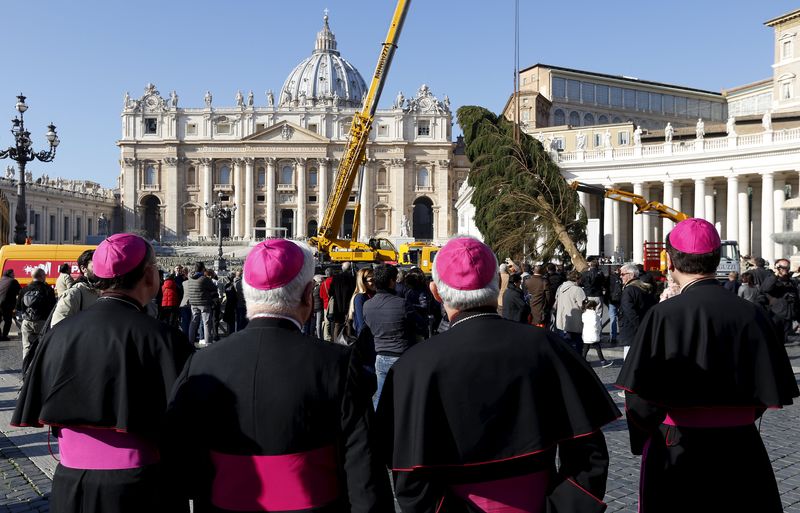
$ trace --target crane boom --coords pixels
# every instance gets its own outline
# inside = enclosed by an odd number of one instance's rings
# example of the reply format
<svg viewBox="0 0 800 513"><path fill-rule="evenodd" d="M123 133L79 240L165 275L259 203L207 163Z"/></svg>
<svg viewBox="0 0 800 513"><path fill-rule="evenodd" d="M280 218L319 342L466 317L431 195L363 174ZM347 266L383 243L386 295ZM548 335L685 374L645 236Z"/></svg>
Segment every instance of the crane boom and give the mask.
<svg viewBox="0 0 800 513"><path fill-rule="evenodd" d="M341 228L349 197L359 169L365 161L367 143L377 107L385 82L411 0L398 0L394 14L364 101L361 110L354 115L345 151L339 166L333 191L326 208L316 237L310 241L317 246L320 252L327 253L334 247L347 248L355 251L364 252L369 250L368 246L353 241L339 240L338 235Z"/></svg>
<svg viewBox="0 0 800 513"><path fill-rule="evenodd" d="M690 217L684 213L657 201L649 201L640 195L619 189L609 188L599 185L591 185L574 181L569 184L572 189L581 192L602 196L606 198L631 204L636 208L635 214L653 214L673 221L677 223Z"/></svg>

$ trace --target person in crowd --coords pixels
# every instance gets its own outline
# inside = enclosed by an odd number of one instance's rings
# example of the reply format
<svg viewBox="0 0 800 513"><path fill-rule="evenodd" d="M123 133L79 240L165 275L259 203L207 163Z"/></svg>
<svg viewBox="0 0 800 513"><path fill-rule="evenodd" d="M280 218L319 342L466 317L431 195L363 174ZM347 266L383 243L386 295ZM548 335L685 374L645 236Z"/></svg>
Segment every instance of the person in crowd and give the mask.
<svg viewBox="0 0 800 513"><path fill-rule="evenodd" d="M754 283L757 287L761 285L764 280L774 274L770 270L766 268L766 261L761 257L755 257L751 259L752 267L749 271L753 277Z"/></svg>
<svg viewBox="0 0 800 513"><path fill-rule="evenodd" d="M579 357L552 332L503 319L496 313L499 284L496 259L490 248L475 239L463 237L450 240L439 252L433 264L432 294L445 306L451 323L450 330L408 350L388 374L378 408L377 423L388 465L393 469L396 495L401 511L552 511L599 512L605 510L604 497L608 466L608 453L601 427L620 415L598 378Z"/></svg>
<svg viewBox="0 0 800 513"><path fill-rule="evenodd" d="M233 283L236 296L236 318L235 325L236 323L235 331L239 331L245 328L247 324L245 300L243 290L243 272L240 268L236 273Z"/></svg>
<svg viewBox="0 0 800 513"><path fill-rule="evenodd" d="M95 250L91 249L83 252L77 259L78 267L81 275L74 285L58 297L58 300L50 318L50 328L56 325L66 318L76 314L90 307L96 302L100 295L100 291L97 287L98 280L93 271L93 257Z"/></svg>
<svg viewBox="0 0 800 513"><path fill-rule="evenodd" d="M582 333L582 339L583 343L582 354L583 358L586 359L590 348L594 348L596 352L598 359L602 367L610 367L614 362L605 359L600 345L601 329L601 317L597 315L596 310L600 306L595 300L587 298L584 302L582 317L583 328Z"/></svg>
<svg viewBox="0 0 800 513"><path fill-rule="evenodd" d="M734 293L734 294L738 294L738 290L741 284L739 280L739 276L737 272L729 272L727 279L723 284L724 288Z"/></svg>
<svg viewBox="0 0 800 513"><path fill-rule="evenodd" d="M397 295L395 289L398 270L394 265L382 264L374 268L373 276L376 293L374 297L364 303L363 311L365 324L369 329L374 339L374 346L376 353L375 367L377 380L377 388L373 398L374 406L377 407L385 378L392 366L408 348L416 343L416 333L413 315L404 298Z"/></svg>
<svg viewBox="0 0 800 513"><path fill-rule="evenodd" d="M510 275L508 268L509 266L506 262L499 264L498 269L500 284L497 303L498 303L498 313L502 315L503 307L503 298L505 291L508 286Z"/></svg>
<svg viewBox="0 0 800 513"><path fill-rule="evenodd" d="M800 309L800 297L798 297L798 282L791 278L789 272L789 261L785 259L777 259L775 266L775 274L765 278L760 285L760 293L762 294L776 330L784 343L790 342L795 336L793 329L793 321L797 320Z"/></svg>
<svg viewBox="0 0 800 513"><path fill-rule="evenodd" d="M374 271L370 268L363 268L358 271L356 275L356 289L350 301L347 318L348 324L352 324L353 331L353 335L357 337L361 332L364 326L364 317L363 310L365 302L370 299L375 295L376 289L374 283Z"/></svg>
<svg viewBox="0 0 800 513"><path fill-rule="evenodd" d="M621 302L623 285L620 273L620 268L616 267L609 272L607 295L607 299L609 318L610 331L609 336L609 340L611 344L617 344L619 331L619 309Z"/></svg>
<svg viewBox="0 0 800 513"><path fill-rule="evenodd" d="M350 262L343 262L341 273L334 276L331 282L329 292L334 301L331 314L333 323L332 328L332 340L337 340L340 333L346 328L346 319L351 298L356 288L355 275Z"/></svg>
<svg viewBox="0 0 800 513"><path fill-rule="evenodd" d="M607 286L607 280L600 268L598 258L593 258L588 261L589 268L581 274L580 285L583 289L587 299L594 301L599 306L595 310L598 316L602 318L603 304L603 298L605 297Z"/></svg>
<svg viewBox="0 0 800 513"><path fill-rule="evenodd" d="M417 341L424 340L430 338L432 330L431 321L431 316L434 301L429 290L425 276L421 269L416 267L409 270L405 273L405 290L404 295L408 309L412 312Z"/></svg>
<svg viewBox="0 0 800 513"><path fill-rule="evenodd" d="M737 294L740 297L752 303L758 303L759 292L759 288L755 285L753 275L748 271L741 275L742 283Z"/></svg>
<svg viewBox="0 0 800 513"><path fill-rule="evenodd" d="M179 377L167 412L168 440L185 465L183 474L174 476L176 487L194 502L195 511L250 511L393 512L393 502L387 474L375 452L371 405L360 387L359 368L351 362L352 350L335 344L322 344L300 333L301 324L312 311L314 259L309 248L284 239L270 239L253 247L244 264L244 288L249 326L206 350L194 354Z"/></svg>
<svg viewBox="0 0 800 513"><path fill-rule="evenodd" d="M172 326L177 326L179 310L181 299L181 292L178 286L175 275L169 273L166 277L162 285L162 292L160 316L160 320Z"/></svg>
<svg viewBox="0 0 800 513"><path fill-rule="evenodd" d="M211 279L206 276L204 262L196 262L195 267L195 273L184 283L185 293L188 297L188 301L191 306L192 314L188 337L190 342L194 344L197 339L197 331L201 321L203 328L203 339L197 344L201 347L205 347L213 341L214 329L214 316L213 307L218 298L217 288Z"/></svg>
<svg viewBox="0 0 800 513"><path fill-rule="evenodd" d="M13 269L6 269L0 279L0 313L2 316L3 325L0 337L0 341L9 341L9 334L13 320L13 313L16 306L16 301L21 289L19 282L15 278Z"/></svg>
<svg viewBox="0 0 800 513"><path fill-rule="evenodd" d="M323 321L325 313L324 308L323 301L320 294L321 285L324 278L322 275L317 274L313 276L314 283L314 287L312 291L313 307L313 336L322 340L323 338Z"/></svg>
<svg viewBox="0 0 800 513"><path fill-rule="evenodd" d="M323 302L323 334L321 339L327 341L332 341L332 331L333 327L331 322L332 316L331 312L332 308L330 301L332 297L331 292L331 287L334 275L333 270L330 266L325 269L325 276L320 286L320 296Z"/></svg>
<svg viewBox="0 0 800 513"><path fill-rule="evenodd" d="M401 297L406 297L407 289L405 281L406 271L402 269L398 269L398 273L396 287L396 294Z"/></svg>
<svg viewBox="0 0 800 513"><path fill-rule="evenodd" d="M520 273L512 273L509 278L509 283L504 295L502 318L518 322L528 323L531 311L530 307L524 298L524 293L522 289L522 278Z"/></svg>
<svg viewBox="0 0 800 513"><path fill-rule="evenodd" d="M567 278L557 290L555 296L555 327L561 335L580 356L583 344L581 337L582 331L582 308L586 297L584 291L578 284L580 275L577 271L573 270L568 273Z"/></svg>
<svg viewBox="0 0 800 513"><path fill-rule="evenodd" d="M525 282L525 287L530 297L529 302L531 313L531 323L536 326L546 328L550 317L551 294L550 283L543 274L543 266L537 265L533 267L531 276Z"/></svg>
<svg viewBox="0 0 800 513"><path fill-rule="evenodd" d="M681 293L679 285L675 281L670 273L667 273L666 285L659 298L659 302L664 301Z"/></svg>
<svg viewBox="0 0 800 513"><path fill-rule="evenodd" d="M22 388L11 423L16 426L50 426L58 440L60 461L54 473L49 511L75 513L189 512L188 504L178 502L167 479L172 461L163 442L164 417L170 390L193 348L176 329L147 316L142 310L156 294L160 284L154 249L143 238L130 234L115 234L106 239L96 248L92 266L103 294L91 307L64 320L44 337Z"/></svg>
<svg viewBox="0 0 800 513"><path fill-rule="evenodd" d="M32 275L32 280L26 287L22 288L19 294L16 306L17 311L22 312L22 324L20 329L22 345L22 374L25 374L39 342L40 333L51 311L55 305L56 299L53 290L46 282L46 274L43 268L37 268Z"/></svg>
<svg viewBox="0 0 800 513"><path fill-rule="evenodd" d="M55 289L55 293L58 297L71 287L74 283L74 279L71 274L72 266L68 263L63 263L58 267L59 275L56 281Z"/></svg>
<svg viewBox="0 0 800 513"><path fill-rule="evenodd" d="M192 338L189 333L192 317L192 308L189 302L188 288L186 285L188 281L188 268L183 268L183 278L182 283L183 293L179 307L180 325L181 330L187 338L191 339Z"/></svg>
<svg viewBox="0 0 800 513"><path fill-rule="evenodd" d="M718 283L715 276L721 253L719 235L712 223L692 217L677 224L666 238L667 264L669 271L682 289L679 295L657 305L646 315L637 331L634 343L617 380L617 386L625 391L627 419L632 454L642 455L639 509L642 513L689 511L750 511L777 513L783 510L772 467L755 422L768 409L788 405L800 394L785 350L762 309L727 292Z"/></svg>
<svg viewBox="0 0 800 513"><path fill-rule="evenodd" d="M639 269L635 264L627 263L620 268L620 275L623 286L619 312L619 341L624 347L622 358L626 358L638 328L647 311L657 302L652 292L652 287L639 279Z"/></svg>

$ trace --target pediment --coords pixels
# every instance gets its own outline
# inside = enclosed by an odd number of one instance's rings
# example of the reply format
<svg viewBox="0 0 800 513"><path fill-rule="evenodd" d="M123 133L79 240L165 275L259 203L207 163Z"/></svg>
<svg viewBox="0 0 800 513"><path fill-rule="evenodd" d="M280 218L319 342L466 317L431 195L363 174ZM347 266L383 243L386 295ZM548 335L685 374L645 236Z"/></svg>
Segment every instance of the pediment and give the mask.
<svg viewBox="0 0 800 513"><path fill-rule="evenodd" d="M314 132L287 121L282 121L276 124L249 136L242 140L249 142L265 142L288 143L330 143L328 139Z"/></svg>

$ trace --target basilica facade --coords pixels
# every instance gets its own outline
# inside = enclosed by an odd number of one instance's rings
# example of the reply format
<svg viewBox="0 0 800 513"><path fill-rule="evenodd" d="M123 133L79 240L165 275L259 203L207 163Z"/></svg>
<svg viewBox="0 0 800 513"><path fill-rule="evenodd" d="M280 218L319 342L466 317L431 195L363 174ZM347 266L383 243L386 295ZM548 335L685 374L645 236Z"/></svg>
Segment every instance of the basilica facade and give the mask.
<svg viewBox="0 0 800 513"><path fill-rule="evenodd" d="M125 94L122 118L120 195L125 231L138 231L155 240L202 240L217 237L217 223L206 215L204 207L216 201L238 206L233 219L222 224L222 236L243 241L283 233L292 238L315 236L335 180L335 173L346 146L353 115L359 110L368 87L358 70L340 54L326 14L312 53L291 71L280 90L262 95L235 93L230 106L218 106L212 92L205 92L204 106L180 107L177 91L163 95L150 83L138 99ZM452 141L452 113L447 95L440 98L425 84L412 94L397 93L390 108L377 110L367 150L367 161L351 195L341 235L345 237L413 237L419 240L443 241L456 231L455 197L468 172L470 164ZM352 234L356 201L361 203L358 234Z"/></svg>

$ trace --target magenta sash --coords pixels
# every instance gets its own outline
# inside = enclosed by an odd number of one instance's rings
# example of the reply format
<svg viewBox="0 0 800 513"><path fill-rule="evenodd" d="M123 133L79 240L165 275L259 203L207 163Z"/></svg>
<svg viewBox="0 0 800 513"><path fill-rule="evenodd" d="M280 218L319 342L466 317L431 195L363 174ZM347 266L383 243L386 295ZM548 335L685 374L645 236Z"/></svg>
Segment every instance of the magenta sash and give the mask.
<svg viewBox="0 0 800 513"><path fill-rule="evenodd" d="M154 444L137 435L116 431L112 429L65 427L59 429L58 439L59 443L60 461L63 466L76 469L95 470L113 470L137 468L156 463L161 459L158 450Z"/></svg>
<svg viewBox="0 0 800 513"><path fill-rule="evenodd" d="M464 484L451 486L452 491L459 497L474 504L482 511L489 513L540 513L545 511L547 490L549 483L549 471L543 471L535 473L504 479L475 483Z"/></svg>
<svg viewBox="0 0 800 513"><path fill-rule="evenodd" d="M235 455L211 451L211 457L216 473L212 484L211 499L214 506L222 509L242 511L287 511L311 509L332 503L339 495L339 484L337 476L336 452L333 445L300 453L269 456Z"/></svg>
<svg viewBox="0 0 800 513"><path fill-rule="evenodd" d="M742 408L684 408L670 409L663 423L666 425L683 427L698 428L734 427L749 425L755 423L755 410L751 407L746 407Z"/></svg>

